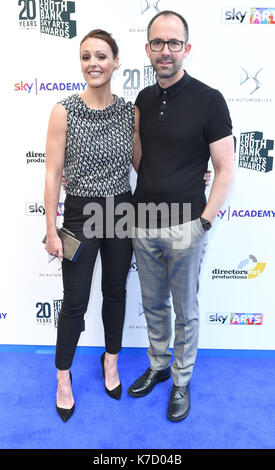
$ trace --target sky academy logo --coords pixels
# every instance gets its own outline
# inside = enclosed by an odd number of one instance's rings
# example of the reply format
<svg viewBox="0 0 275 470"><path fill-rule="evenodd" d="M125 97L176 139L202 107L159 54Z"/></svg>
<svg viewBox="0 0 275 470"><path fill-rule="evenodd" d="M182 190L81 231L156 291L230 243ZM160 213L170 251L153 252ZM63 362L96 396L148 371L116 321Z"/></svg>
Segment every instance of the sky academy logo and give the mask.
<svg viewBox="0 0 275 470"><path fill-rule="evenodd" d="M221 209L217 215L217 217L221 220L225 220L229 221L233 219L237 220L242 219L257 219L261 218L268 219L274 219L275 217L275 208L274 206L274 210L268 209L239 209L233 208L229 205L228 207L224 208Z"/></svg>
<svg viewBox="0 0 275 470"><path fill-rule="evenodd" d="M17 92L28 95L29 94L33 94L37 95L45 93L52 92L68 91L77 92L84 91L86 87L86 82L80 83L82 82L43 82L36 78L32 81L25 81L21 80L15 83L14 84L14 91Z"/></svg>

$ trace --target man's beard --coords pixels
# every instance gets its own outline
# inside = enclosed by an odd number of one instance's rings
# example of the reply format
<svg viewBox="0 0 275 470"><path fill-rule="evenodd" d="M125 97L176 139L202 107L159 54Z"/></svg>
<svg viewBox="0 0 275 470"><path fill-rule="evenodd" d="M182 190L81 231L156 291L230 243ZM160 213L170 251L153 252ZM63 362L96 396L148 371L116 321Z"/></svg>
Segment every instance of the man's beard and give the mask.
<svg viewBox="0 0 275 470"><path fill-rule="evenodd" d="M153 64L152 65L154 70L159 78L169 78L175 75L179 70L181 66L181 64L179 64L173 60L171 59L168 60L167 63L171 63L172 61L173 66L166 70L161 68L163 66L159 65L159 62L163 62L163 60L158 60Z"/></svg>

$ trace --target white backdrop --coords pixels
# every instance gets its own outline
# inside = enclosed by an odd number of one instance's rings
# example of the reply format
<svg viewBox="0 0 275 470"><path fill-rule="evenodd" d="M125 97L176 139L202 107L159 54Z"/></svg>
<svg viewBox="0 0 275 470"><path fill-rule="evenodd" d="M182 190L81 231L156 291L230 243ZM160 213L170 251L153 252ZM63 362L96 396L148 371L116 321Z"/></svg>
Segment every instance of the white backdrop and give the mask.
<svg viewBox="0 0 275 470"><path fill-rule="evenodd" d="M102 0L98 3L87 0L64 1L34 0L15 0L5 3L1 41L3 47L1 80L2 126L1 184L0 188L2 221L1 226L1 249L0 344L54 345L56 337L56 320L62 300L62 281L59 261L48 262L48 257L41 242L45 231L45 221L43 200L45 169L44 163L46 135L49 115L54 104L64 97L83 90L84 81L80 71L79 42L90 29L101 28L111 32L117 41L120 49L120 67L113 80L112 91L132 102L141 89L152 82L153 76L149 61L145 54L146 28L150 19L159 10L171 9L183 14L189 25L192 50L184 66L190 75L220 90L227 101L233 122L235 143L235 182L230 195L216 219L213 230L209 233L209 245L202 269L200 295L201 326L199 348L252 349L275 349L275 319L273 298L275 257L274 250L275 231L274 178L275 101L273 48L275 36L275 9L266 9L266 1L258 0L256 10L242 0L225 6L220 0L184 2L175 0L148 1L144 0ZM148 345L145 320L142 308L137 269L133 258L128 283L127 306L123 346L143 347ZM101 318L100 263L97 262L88 310L85 317L86 329L81 336L79 345L104 346ZM58 212L58 225L62 223L64 195L61 191ZM132 170L131 182L134 189L136 177Z"/></svg>

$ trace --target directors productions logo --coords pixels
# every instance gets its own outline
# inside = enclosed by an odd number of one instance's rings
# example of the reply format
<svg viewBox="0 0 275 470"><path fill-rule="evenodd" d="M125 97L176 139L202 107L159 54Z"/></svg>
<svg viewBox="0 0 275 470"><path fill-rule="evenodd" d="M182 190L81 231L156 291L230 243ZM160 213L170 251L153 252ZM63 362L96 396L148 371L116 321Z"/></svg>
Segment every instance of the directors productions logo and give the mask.
<svg viewBox="0 0 275 470"><path fill-rule="evenodd" d="M263 139L263 133L258 131L251 132L244 132L240 134L239 164L237 165L241 168L252 170L265 173L270 172L273 168L273 157L267 154L269 151L273 150L274 146L274 140L267 139Z"/></svg>
<svg viewBox="0 0 275 470"><path fill-rule="evenodd" d="M26 154L26 162L27 164L34 163L45 163L45 152L40 152L28 151Z"/></svg>
<svg viewBox="0 0 275 470"><path fill-rule="evenodd" d="M37 17L37 4L35 0L19 0L18 5L20 9L19 14L19 26L21 30L36 29L39 21L40 25L40 33L68 39L74 38L76 35L76 21L72 20L71 16L75 11L75 1L47 0L39 0L39 5L40 21Z"/></svg>
<svg viewBox="0 0 275 470"><path fill-rule="evenodd" d="M224 313L213 312L207 312L206 315L206 323L209 325L217 325L221 326L226 325L245 325L247 326L258 325L258 326L263 324L263 313L230 313L222 312Z"/></svg>
<svg viewBox="0 0 275 470"><path fill-rule="evenodd" d="M255 7L251 8L239 7L231 7L233 8L223 7L222 10L222 23L225 24L275 24L275 8L269 8Z"/></svg>
<svg viewBox="0 0 275 470"><path fill-rule="evenodd" d="M255 278L262 274L266 266L266 262L258 262L257 258L253 255L249 255L249 257L243 260L238 264L237 268L225 269L216 268L212 270L212 280L220 279L221 280L247 280Z"/></svg>

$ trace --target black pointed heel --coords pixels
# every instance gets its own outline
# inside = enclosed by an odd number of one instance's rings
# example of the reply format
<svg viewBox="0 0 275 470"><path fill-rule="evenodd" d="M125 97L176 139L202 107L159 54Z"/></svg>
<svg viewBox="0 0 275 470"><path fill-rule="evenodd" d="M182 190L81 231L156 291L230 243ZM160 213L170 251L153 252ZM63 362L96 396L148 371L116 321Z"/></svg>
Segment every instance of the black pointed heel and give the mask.
<svg viewBox="0 0 275 470"><path fill-rule="evenodd" d="M122 390L121 384L119 384L115 389L111 390L110 390L105 386L105 390L108 395L112 398L120 401ZM101 361L103 376L104 379L105 377L104 363L105 357L105 352L104 352L101 357Z"/></svg>
<svg viewBox="0 0 275 470"><path fill-rule="evenodd" d="M74 411L75 407L75 403L70 409L66 409L58 407L56 403L56 408L58 413L60 417L63 421L63 422L67 422L72 415ZM70 376L71 386L72 384L72 375L70 370Z"/></svg>

